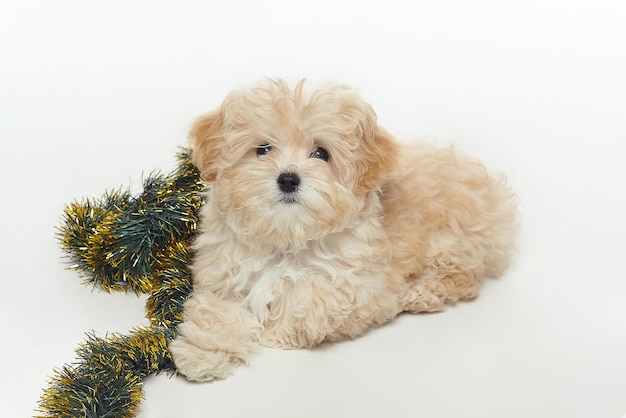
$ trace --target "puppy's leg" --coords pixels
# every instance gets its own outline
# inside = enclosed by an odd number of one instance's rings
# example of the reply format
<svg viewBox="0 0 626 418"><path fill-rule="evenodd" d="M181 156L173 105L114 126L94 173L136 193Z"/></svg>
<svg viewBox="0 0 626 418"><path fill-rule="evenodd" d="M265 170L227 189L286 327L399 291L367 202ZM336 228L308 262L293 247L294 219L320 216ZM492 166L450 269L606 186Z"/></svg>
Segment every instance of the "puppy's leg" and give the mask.
<svg viewBox="0 0 626 418"><path fill-rule="evenodd" d="M443 231L432 236L430 245L426 251L425 264L419 274L409 275L409 290L405 305L410 312L429 312L442 310L445 304L452 304L460 300L473 299L477 295L484 277L497 277L507 268L511 261L515 226L513 210L504 213L504 221L487 227L483 230L459 233L452 233Z"/></svg>
<svg viewBox="0 0 626 418"><path fill-rule="evenodd" d="M265 328L261 337L261 342L264 346L290 349L305 348L313 347L321 343L340 323L348 314L347 309L349 303L344 294L339 292L329 281L322 278L309 278L296 281L288 281L283 284L283 293L270 304L270 318L265 324Z"/></svg>
<svg viewBox="0 0 626 418"><path fill-rule="evenodd" d="M178 371L190 380L197 381L205 381L224 378L231 374L233 369L241 363L246 363L249 355L258 340L262 327L252 315L239 304L219 299L211 293L194 293L184 306L185 320L178 326L179 336L170 343L169 347Z"/></svg>
<svg viewBox="0 0 626 418"><path fill-rule="evenodd" d="M266 323L260 342L266 346L292 349L318 346L324 340L336 341L359 336L372 326L377 326L389 321L402 311L399 295L405 286L400 276L378 272L374 274L358 274L349 278L336 278L320 277L285 283L285 292L270 305L270 320Z"/></svg>
<svg viewBox="0 0 626 418"><path fill-rule="evenodd" d="M434 266L428 268L418 278L409 283L409 289L405 297L405 309L410 312L414 313L425 312L436 312L442 310L446 304L452 304L460 300L469 300L474 298L478 293L480 286L480 280L477 274L471 271L464 271L457 268L442 268Z"/></svg>

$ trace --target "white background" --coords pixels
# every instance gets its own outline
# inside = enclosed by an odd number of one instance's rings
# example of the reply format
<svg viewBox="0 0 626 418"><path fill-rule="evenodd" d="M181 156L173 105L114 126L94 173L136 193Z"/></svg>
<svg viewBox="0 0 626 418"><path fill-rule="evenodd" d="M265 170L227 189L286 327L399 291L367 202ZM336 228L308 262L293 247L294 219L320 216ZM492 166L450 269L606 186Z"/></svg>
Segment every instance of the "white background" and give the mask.
<svg viewBox="0 0 626 418"><path fill-rule="evenodd" d="M402 139L424 138L459 148L482 159L491 169L506 172L519 196L524 222L517 262L501 279L488 281L478 299L433 315L405 316L356 340L308 351L262 350L225 382L189 385L181 378L163 375L147 379L140 417L488 417L622 417L626 410L626 176L623 163L626 147L626 1L477 0L293 1L29 1L19 0L0 5L1 268L0 417L30 417L53 369L74 361L74 351L88 331L125 333L144 322L144 298L83 288L76 272L66 270L55 234L65 203L121 186L139 190L142 176L156 168L167 172L175 166L174 155L194 117L217 106L231 88L269 76L343 82L356 86L378 112L380 124Z"/></svg>

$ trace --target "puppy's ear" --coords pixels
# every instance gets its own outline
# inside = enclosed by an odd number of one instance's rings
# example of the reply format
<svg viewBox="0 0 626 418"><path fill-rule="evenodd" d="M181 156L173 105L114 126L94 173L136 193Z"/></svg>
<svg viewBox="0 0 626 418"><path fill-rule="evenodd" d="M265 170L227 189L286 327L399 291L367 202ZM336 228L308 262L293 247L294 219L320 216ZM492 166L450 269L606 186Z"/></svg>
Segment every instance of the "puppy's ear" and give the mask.
<svg viewBox="0 0 626 418"><path fill-rule="evenodd" d="M395 139L385 130L378 125L376 115L371 107L367 104L360 128L362 138L357 165L357 169L359 173L359 177L358 188L365 190L369 190L379 185L381 178L393 171L397 164L399 152L399 146Z"/></svg>
<svg viewBox="0 0 626 418"><path fill-rule="evenodd" d="M192 127L189 134L189 141L193 148L192 157L192 162L200 171L201 178L207 181L213 181L217 175L218 170L217 165L224 142L223 123L223 119L220 109L198 118Z"/></svg>

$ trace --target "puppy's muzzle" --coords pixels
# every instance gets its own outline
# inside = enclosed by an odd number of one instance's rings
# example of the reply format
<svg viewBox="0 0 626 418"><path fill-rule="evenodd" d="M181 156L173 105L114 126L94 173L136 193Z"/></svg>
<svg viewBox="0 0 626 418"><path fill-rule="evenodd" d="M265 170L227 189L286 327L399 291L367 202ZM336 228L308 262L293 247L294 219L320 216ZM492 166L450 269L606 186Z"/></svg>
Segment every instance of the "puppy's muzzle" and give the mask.
<svg viewBox="0 0 626 418"><path fill-rule="evenodd" d="M286 193L292 193L296 192L300 184L300 177L296 174L292 172L283 172L278 176L277 180L278 186L281 192Z"/></svg>

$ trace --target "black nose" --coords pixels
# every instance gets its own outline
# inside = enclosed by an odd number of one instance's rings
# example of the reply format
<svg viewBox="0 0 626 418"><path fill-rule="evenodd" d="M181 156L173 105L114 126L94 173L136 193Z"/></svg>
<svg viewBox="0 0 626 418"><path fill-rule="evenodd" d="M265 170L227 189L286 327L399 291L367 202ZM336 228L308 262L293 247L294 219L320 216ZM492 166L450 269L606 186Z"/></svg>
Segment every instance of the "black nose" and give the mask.
<svg viewBox="0 0 626 418"><path fill-rule="evenodd" d="M300 183L300 179L298 175L294 173L286 172L287 173L282 173L277 177L277 182L281 191L287 193L291 193L296 191Z"/></svg>

